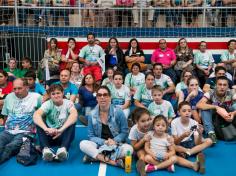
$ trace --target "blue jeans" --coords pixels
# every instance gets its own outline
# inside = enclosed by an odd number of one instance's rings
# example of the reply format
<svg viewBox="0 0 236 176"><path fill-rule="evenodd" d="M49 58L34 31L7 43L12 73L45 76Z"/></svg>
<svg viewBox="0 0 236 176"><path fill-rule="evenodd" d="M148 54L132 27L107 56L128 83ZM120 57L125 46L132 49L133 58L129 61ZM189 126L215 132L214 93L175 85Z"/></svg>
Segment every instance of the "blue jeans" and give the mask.
<svg viewBox="0 0 236 176"><path fill-rule="evenodd" d="M0 164L6 161L18 153L23 142L22 138L27 135L23 133L17 134L12 134L6 131L4 131L0 133Z"/></svg>
<svg viewBox="0 0 236 176"><path fill-rule="evenodd" d="M201 110L202 121L204 126L205 131L207 134L211 131L215 132L214 131L214 128L212 120L213 111L211 110Z"/></svg>
<svg viewBox="0 0 236 176"><path fill-rule="evenodd" d="M172 68L167 68L169 69L165 69L164 68L163 73L169 76L175 85L177 82L177 77L174 69Z"/></svg>

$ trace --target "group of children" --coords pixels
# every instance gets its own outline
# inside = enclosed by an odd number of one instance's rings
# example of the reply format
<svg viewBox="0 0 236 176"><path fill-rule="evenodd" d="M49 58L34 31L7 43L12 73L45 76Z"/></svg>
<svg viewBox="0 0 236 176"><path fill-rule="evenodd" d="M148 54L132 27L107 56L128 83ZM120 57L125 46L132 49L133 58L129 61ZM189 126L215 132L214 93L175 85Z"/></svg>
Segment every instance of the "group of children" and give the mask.
<svg viewBox="0 0 236 176"><path fill-rule="evenodd" d="M205 173L205 158L202 152L204 149L212 145L212 141L208 138L204 139L203 136L203 127L195 120L191 119L192 111L191 107L189 103L184 101L179 104L178 111L179 116L173 120L163 115L158 115L153 117L147 109L143 108L138 108L133 111L132 117L136 124L131 128L129 135L129 139L133 147L136 152L138 158L137 165L137 169L140 175L146 175L146 172L151 172L157 170L164 169L168 169L168 171L173 172L175 171L174 164L178 164L178 165L192 169L197 172ZM194 163L186 159L191 156L196 154L197 158ZM160 104L157 98L153 100L156 104Z"/></svg>

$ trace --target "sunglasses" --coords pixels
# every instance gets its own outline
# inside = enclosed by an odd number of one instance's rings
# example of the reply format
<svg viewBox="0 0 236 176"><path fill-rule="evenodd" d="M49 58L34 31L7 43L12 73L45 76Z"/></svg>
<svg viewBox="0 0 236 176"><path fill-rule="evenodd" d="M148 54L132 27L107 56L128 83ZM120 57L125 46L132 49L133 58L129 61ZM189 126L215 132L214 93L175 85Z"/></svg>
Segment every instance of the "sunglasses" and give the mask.
<svg viewBox="0 0 236 176"><path fill-rule="evenodd" d="M108 95L110 94L106 93L101 94L103 93L97 93L97 97L102 97L102 96L106 98L106 97L110 96Z"/></svg>

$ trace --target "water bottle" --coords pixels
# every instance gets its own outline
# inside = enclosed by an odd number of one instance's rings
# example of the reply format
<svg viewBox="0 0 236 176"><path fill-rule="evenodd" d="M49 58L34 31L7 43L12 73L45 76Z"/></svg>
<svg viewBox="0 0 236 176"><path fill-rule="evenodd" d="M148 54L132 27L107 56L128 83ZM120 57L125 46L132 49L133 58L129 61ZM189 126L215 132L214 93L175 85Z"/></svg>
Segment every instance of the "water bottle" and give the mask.
<svg viewBox="0 0 236 176"><path fill-rule="evenodd" d="M130 173L131 172L132 158L130 150L129 152L128 150L125 158L125 171L126 173Z"/></svg>

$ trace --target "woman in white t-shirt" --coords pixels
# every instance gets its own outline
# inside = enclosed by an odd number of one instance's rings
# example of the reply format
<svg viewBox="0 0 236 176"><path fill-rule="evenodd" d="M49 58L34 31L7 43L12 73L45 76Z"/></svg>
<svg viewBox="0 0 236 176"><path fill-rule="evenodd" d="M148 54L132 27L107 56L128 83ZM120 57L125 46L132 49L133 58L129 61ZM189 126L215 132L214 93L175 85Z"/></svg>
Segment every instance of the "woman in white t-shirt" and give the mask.
<svg viewBox="0 0 236 176"><path fill-rule="evenodd" d="M141 67L139 63L133 63L131 69L131 73L128 73L125 78L125 85L129 87L131 92L132 97L133 96L137 90L137 88L141 85L145 83L145 76L144 74L139 71L141 71Z"/></svg>

